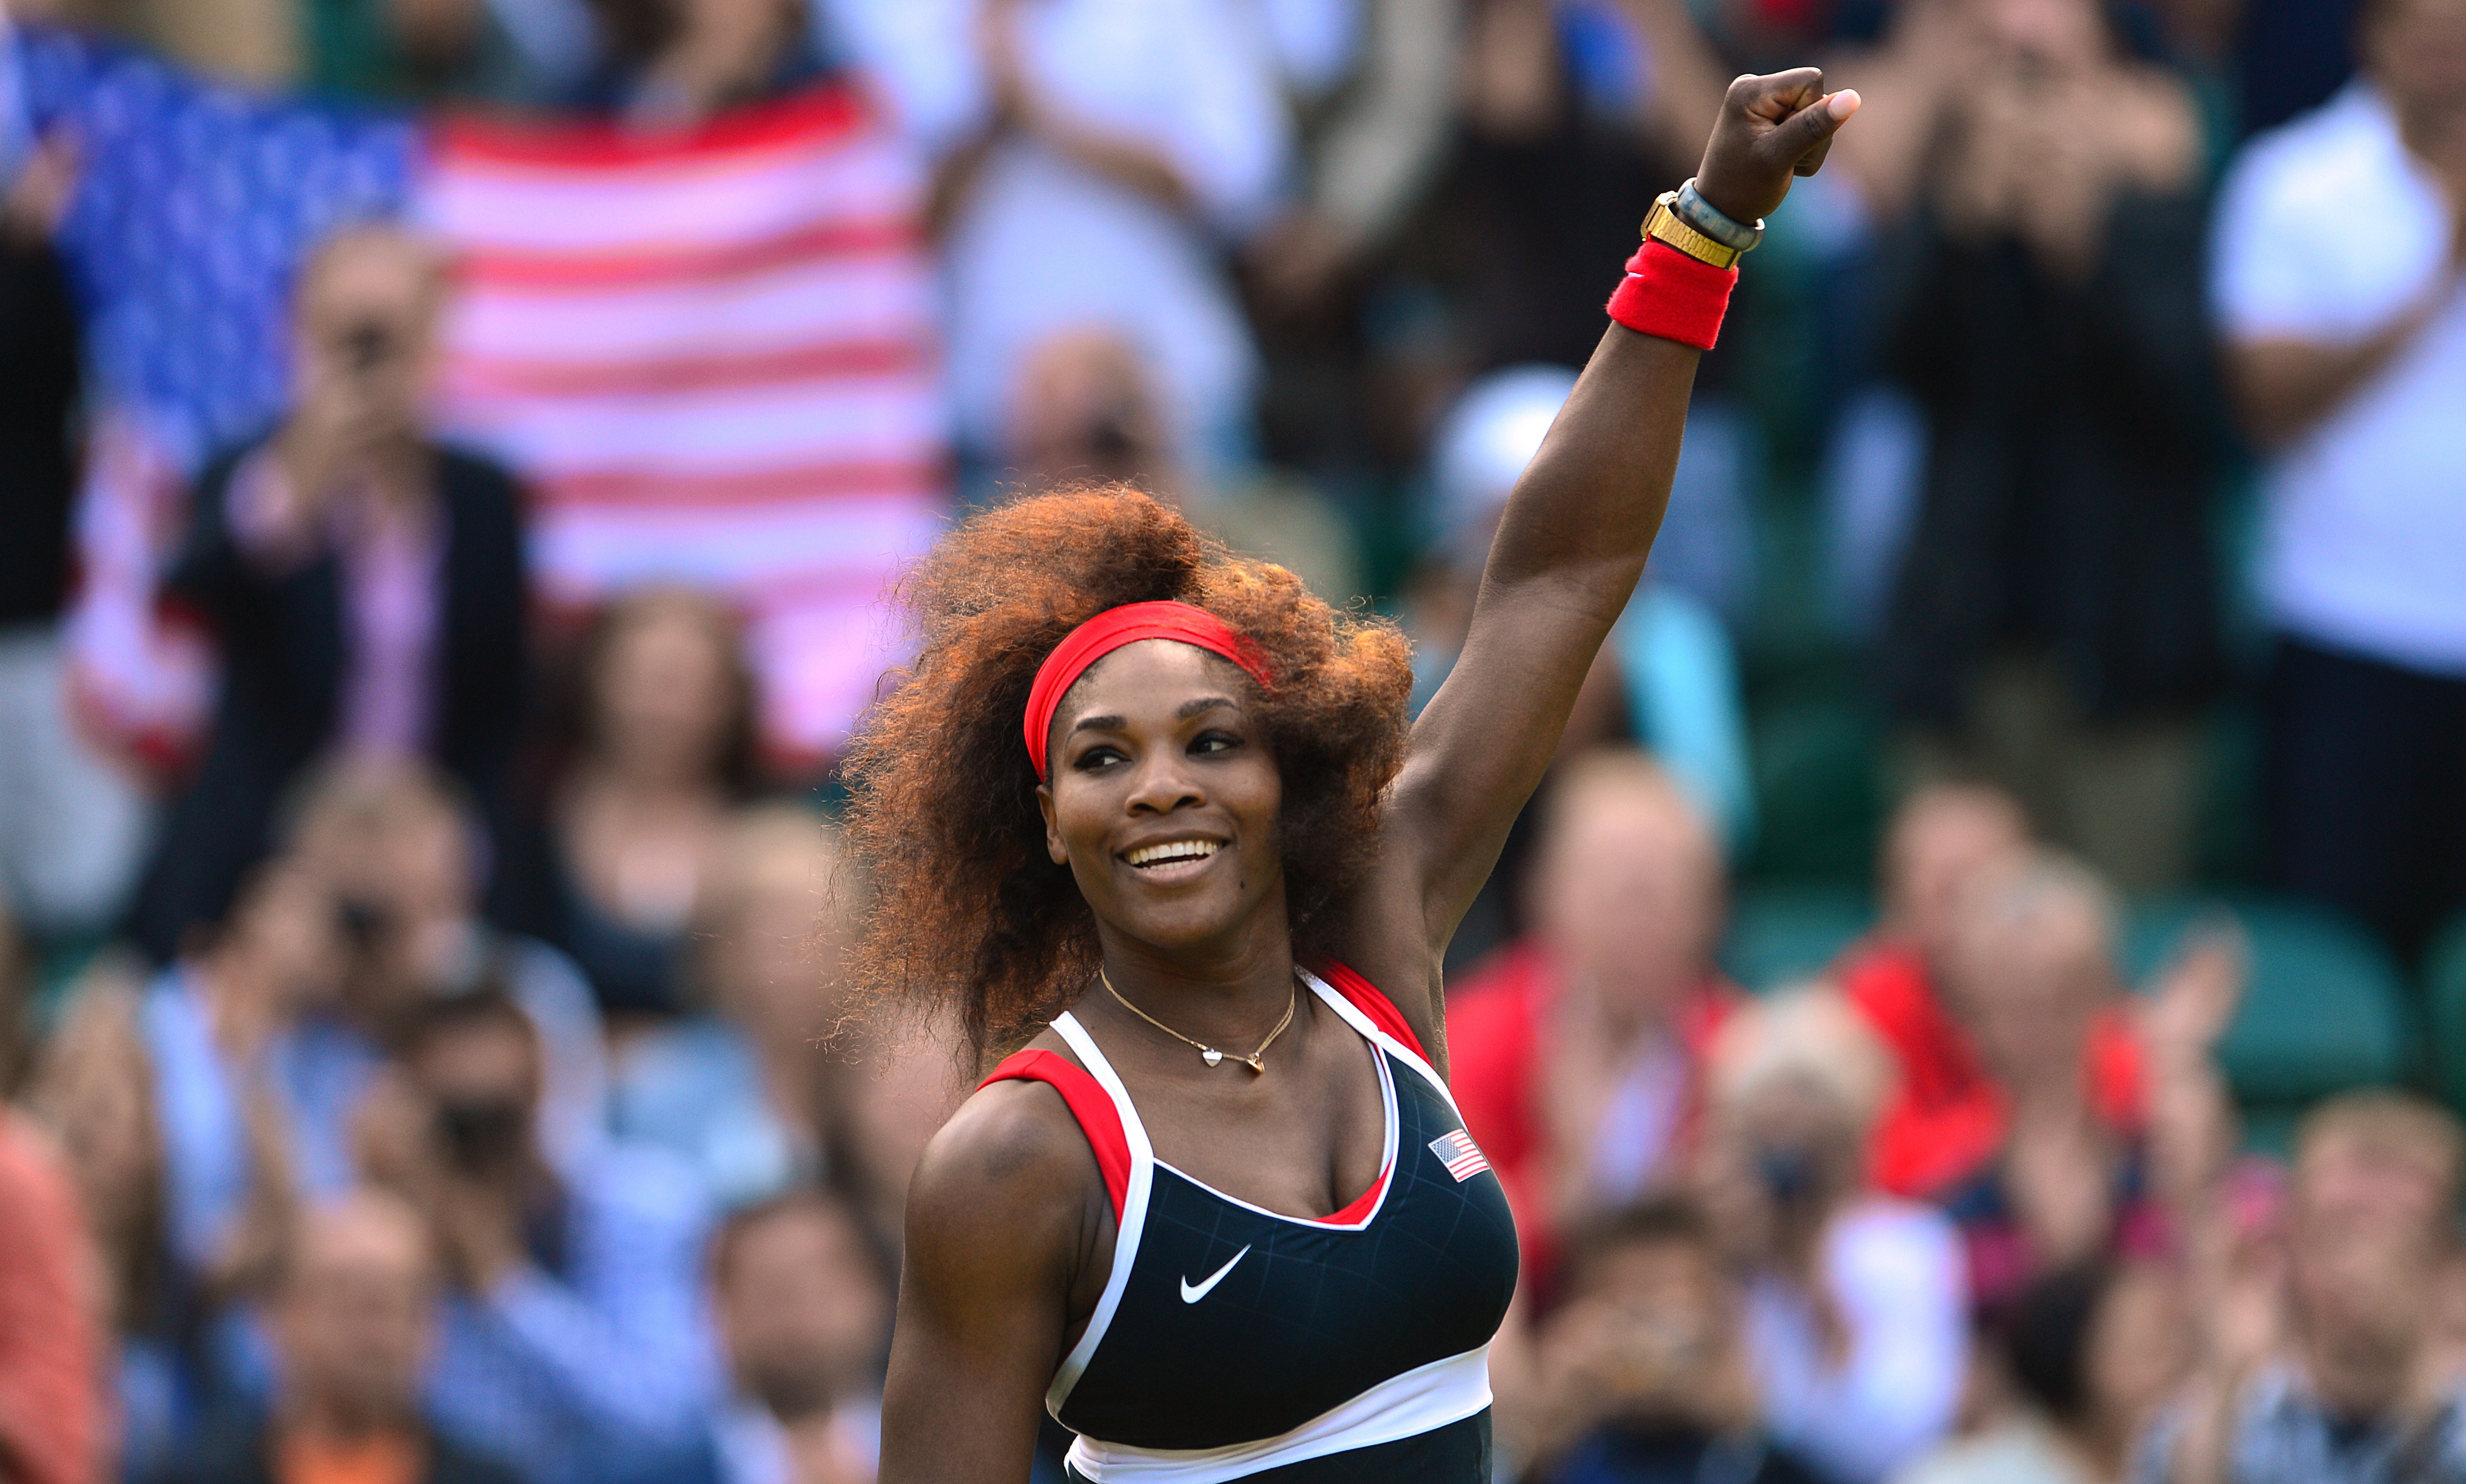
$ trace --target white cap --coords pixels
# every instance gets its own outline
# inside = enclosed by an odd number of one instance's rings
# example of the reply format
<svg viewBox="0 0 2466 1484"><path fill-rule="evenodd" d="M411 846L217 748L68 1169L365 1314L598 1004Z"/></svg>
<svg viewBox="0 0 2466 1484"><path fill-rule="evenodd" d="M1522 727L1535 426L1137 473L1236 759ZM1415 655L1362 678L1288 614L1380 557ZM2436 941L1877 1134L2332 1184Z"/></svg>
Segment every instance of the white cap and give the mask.
<svg viewBox="0 0 2466 1484"><path fill-rule="evenodd" d="M1447 412L1435 441L1433 462L1435 507L1432 512L1433 538L1454 556L1476 564L1486 552L1499 515L1515 483L1537 452L1548 430L1577 382L1579 373L1564 366L1536 364L1497 370L1473 384Z"/></svg>

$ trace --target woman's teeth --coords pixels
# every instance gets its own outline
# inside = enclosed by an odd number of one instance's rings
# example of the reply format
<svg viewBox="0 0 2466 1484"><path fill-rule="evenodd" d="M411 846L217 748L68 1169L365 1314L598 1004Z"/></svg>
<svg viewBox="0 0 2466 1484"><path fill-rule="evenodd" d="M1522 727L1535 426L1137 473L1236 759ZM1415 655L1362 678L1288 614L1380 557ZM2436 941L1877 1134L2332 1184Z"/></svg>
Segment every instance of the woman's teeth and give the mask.
<svg viewBox="0 0 2466 1484"><path fill-rule="evenodd" d="M1204 840L1187 840L1171 842L1140 848L1126 853L1128 864L1137 867L1162 864L1182 859L1202 859L1213 855L1221 847L1219 842Z"/></svg>

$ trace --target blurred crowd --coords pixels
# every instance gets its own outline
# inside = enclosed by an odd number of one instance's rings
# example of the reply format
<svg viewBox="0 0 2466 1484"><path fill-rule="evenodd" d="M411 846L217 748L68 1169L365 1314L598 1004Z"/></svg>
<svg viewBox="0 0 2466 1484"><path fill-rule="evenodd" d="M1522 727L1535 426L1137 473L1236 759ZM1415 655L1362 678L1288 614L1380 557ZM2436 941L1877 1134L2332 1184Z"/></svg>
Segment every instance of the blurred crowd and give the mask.
<svg viewBox="0 0 2466 1484"><path fill-rule="evenodd" d="M1730 74L1817 61L1866 107L1771 224L1698 386L1661 544L1449 965L1454 1093L1517 1208L1524 1279L1493 1360L1500 1477L1567 1484L2298 1484L2466 1479L2466 1132L2445 1107L2466 1079L2466 0L8 0L0 14L0 1478L275 1484L835 1484L871 1479L908 1170L971 1079L947 1027L881 1023L836 990L866 888L841 865L831 758L904 643L877 600L948 514L1040 489L1124 478L1176 501L1222 540L1406 626L1424 701L1464 640L1498 513L1584 363L1645 206L1686 176Z"/></svg>

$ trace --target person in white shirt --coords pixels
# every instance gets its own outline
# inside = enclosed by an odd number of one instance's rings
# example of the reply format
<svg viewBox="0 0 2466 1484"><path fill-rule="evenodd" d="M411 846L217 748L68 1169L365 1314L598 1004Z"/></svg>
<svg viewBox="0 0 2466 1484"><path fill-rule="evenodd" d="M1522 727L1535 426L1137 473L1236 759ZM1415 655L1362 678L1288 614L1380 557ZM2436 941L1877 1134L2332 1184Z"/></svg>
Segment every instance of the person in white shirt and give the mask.
<svg viewBox="0 0 2466 1484"><path fill-rule="evenodd" d="M2361 23L2363 76L2323 108L2252 143L2223 186L2213 247L2212 293L2241 414L2269 455L2258 587L2280 642L2268 700L2268 783L2274 868L2281 885L2352 912L2410 952L2466 895L2466 0L2368 0Z"/></svg>
<svg viewBox="0 0 2466 1484"><path fill-rule="evenodd" d="M1251 6L1228 0L839 0L829 8L908 132L940 153L950 395L961 442L979 457L998 456L1030 350L1062 331L1103 330L1127 339L1155 379L1177 463L1204 481L1243 460L1258 355L1223 264L1224 253L1270 224L1289 183L1293 132L1274 37Z"/></svg>

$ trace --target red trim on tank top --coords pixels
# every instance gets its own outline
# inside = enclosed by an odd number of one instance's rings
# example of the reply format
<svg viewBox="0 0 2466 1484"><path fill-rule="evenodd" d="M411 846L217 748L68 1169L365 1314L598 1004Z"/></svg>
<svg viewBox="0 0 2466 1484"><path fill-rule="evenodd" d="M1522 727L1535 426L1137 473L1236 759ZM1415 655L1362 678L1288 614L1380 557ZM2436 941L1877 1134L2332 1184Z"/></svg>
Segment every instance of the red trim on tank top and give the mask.
<svg viewBox="0 0 2466 1484"><path fill-rule="evenodd" d="M1325 982L1371 1019L1375 1025L1426 1062L1427 1054L1408 1023L1390 999L1358 973L1339 963L1329 964L1323 976Z"/></svg>
<svg viewBox="0 0 2466 1484"><path fill-rule="evenodd" d="M1375 1208L1387 1186L1393 1168L1392 1163L1382 1169L1371 1187L1356 1200L1337 1211L1312 1220L1319 1224L1334 1226L1355 1226L1364 1221Z"/></svg>
<svg viewBox="0 0 2466 1484"><path fill-rule="evenodd" d="M978 1087L1011 1079L1044 1082L1062 1095L1094 1153L1118 1222L1124 1217L1132 1161L1119 1109L1093 1074L1058 1053L1043 1049L1028 1049L1007 1056Z"/></svg>

